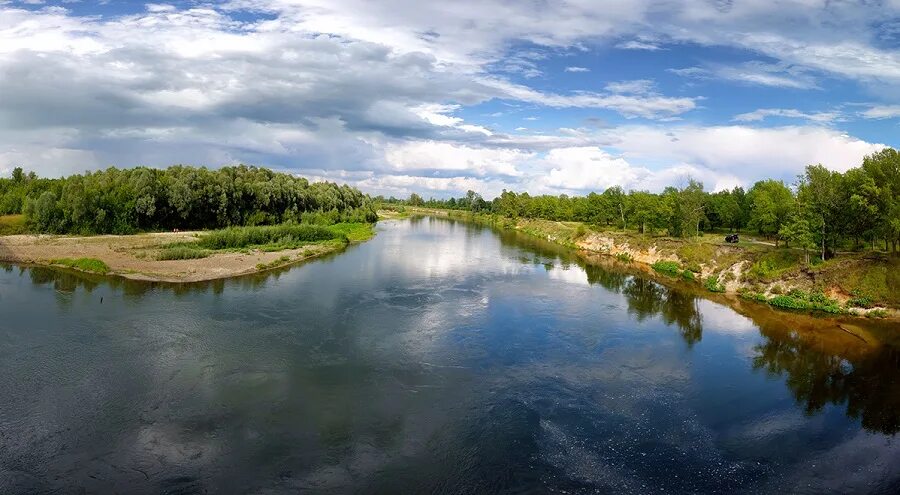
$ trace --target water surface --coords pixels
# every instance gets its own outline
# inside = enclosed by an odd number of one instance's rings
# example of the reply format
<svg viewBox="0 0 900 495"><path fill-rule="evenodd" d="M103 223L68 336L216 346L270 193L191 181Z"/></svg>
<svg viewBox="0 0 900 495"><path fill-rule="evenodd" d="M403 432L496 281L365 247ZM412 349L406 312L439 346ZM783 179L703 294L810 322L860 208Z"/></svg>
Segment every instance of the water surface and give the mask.
<svg viewBox="0 0 900 495"><path fill-rule="evenodd" d="M892 334L885 324L866 325L851 334L826 321L802 319L750 305L737 311L683 289L668 288L624 268L590 265L564 251L510 234L435 217L379 223L377 237L338 255L273 274L195 285L161 285L100 278L39 268L7 267L0 275L0 492L5 493L482 493L746 493L897 493L900 485L900 356L896 347L873 338Z"/></svg>

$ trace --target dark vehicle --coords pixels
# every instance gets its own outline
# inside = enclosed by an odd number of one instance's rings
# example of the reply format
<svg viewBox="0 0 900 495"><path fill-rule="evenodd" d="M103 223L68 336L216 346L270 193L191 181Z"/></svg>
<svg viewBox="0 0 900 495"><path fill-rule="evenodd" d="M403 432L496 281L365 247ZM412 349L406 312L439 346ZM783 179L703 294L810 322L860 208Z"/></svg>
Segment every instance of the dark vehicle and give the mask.
<svg viewBox="0 0 900 495"><path fill-rule="evenodd" d="M738 234L730 234L725 237L725 241L729 243L737 243L739 242L739 238Z"/></svg>

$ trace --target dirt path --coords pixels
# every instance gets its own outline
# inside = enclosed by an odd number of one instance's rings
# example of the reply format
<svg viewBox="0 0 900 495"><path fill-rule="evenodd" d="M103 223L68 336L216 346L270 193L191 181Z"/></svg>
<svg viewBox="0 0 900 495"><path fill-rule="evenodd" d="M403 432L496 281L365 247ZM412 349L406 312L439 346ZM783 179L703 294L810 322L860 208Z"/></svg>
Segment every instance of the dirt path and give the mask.
<svg viewBox="0 0 900 495"><path fill-rule="evenodd" d="M109 235L81 237L38 235L22 235L0 236L0 261L37 264L49 264L53 259L68 258L93 258L101 260L110 267L110 273L131 279L172 282L193 282L217 279L252 273L259 271L258 265L270 265L288 256L290 262L321 255L335 250L335 246L315 244L301 248L272 252L253 251L249 253L237 252L218 253L204 259L156 261L155 256L161 246L170 243L196 240L197 232L180 232L176 233L153 233L121 236Z"/></svg>

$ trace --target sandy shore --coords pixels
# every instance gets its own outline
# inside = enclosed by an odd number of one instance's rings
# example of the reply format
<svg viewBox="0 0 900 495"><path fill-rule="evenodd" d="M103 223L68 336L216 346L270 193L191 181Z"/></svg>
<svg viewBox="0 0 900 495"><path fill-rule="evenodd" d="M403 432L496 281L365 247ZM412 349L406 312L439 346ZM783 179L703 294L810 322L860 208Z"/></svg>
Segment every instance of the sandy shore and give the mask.
<svg viewBox="0 0 900 495"><path fill-rule="evenodd" d="M50 264L52 260L63 258L93 258L101 260L109 266L111 274L131 279L170 282L194 282L224 278L259 272L258 265L282 265L325 254L339 249L332 245L313 244L301 248L273 252L253 251L249 253L239 252L217 253L203 259L161 261L156 259L156 254L161 246L175 242L193 241L197 239L197 232L181 232L177 233L153 233L121 236L109 235L82 237L39 235L13 235L0 237L0 261L33 264ZM282 260L285 256L290 260Z"/></svg>

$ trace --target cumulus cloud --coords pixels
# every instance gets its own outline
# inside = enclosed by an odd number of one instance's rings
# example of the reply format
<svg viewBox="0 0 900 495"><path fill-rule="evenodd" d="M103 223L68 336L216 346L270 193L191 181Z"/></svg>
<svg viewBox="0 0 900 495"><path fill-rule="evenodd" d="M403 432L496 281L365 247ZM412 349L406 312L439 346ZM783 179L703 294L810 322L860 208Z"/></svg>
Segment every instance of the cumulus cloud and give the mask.
<svg viewBox="0 0 900 495"><path fill-rule="evenodd" d="M58 7L19 8L0 1L0 172L21 164L44 175L59 175L110 165L226 164L241 161L351 182L374 191L430 191L443 195L480 187L486 192L534 186L545 192L602 188L613 179L631 187L653 189L689 174L704 179L711 188L771 175L787 176L816 161L841 170L858 163L862 155L880 146L816 125L840 120L831 112L807 113L791 109L762 109L737 115L735 126L675 125L671 119L689 118L704 99L701 93L668 94L649 79L597 83L587 88L561 88L542 83L542 63L548 56L588 51L597 46L650 51L681 46L729 46L759 54L760 61L676 68L677 75L796 90L815 90L826 76L894 87L900 80L900 57L863 36L875 20L900 13L898 5L864 6L814 0L772 6L763 2L656 1L610 2L600 9L590 2L552 0L535 4L494 0L447 2L373 2L362 0L231 0L209 4L149 3L126 15L81 17ZM496 101L516 106L517 117L570 128L536 131L481 122L465 110ZM569 109L601 114L605 125L584 130L572 122L557 124L555 113ZM752 128L770 117L802 118L811 125L763 129ZM892 118L898 114L893 101L860 112L866 118ZM583 72L597 68L568 65L565 72ZM488 109L492 118L508 117ZM838 19L844 29L832 29Z"/></svg>

